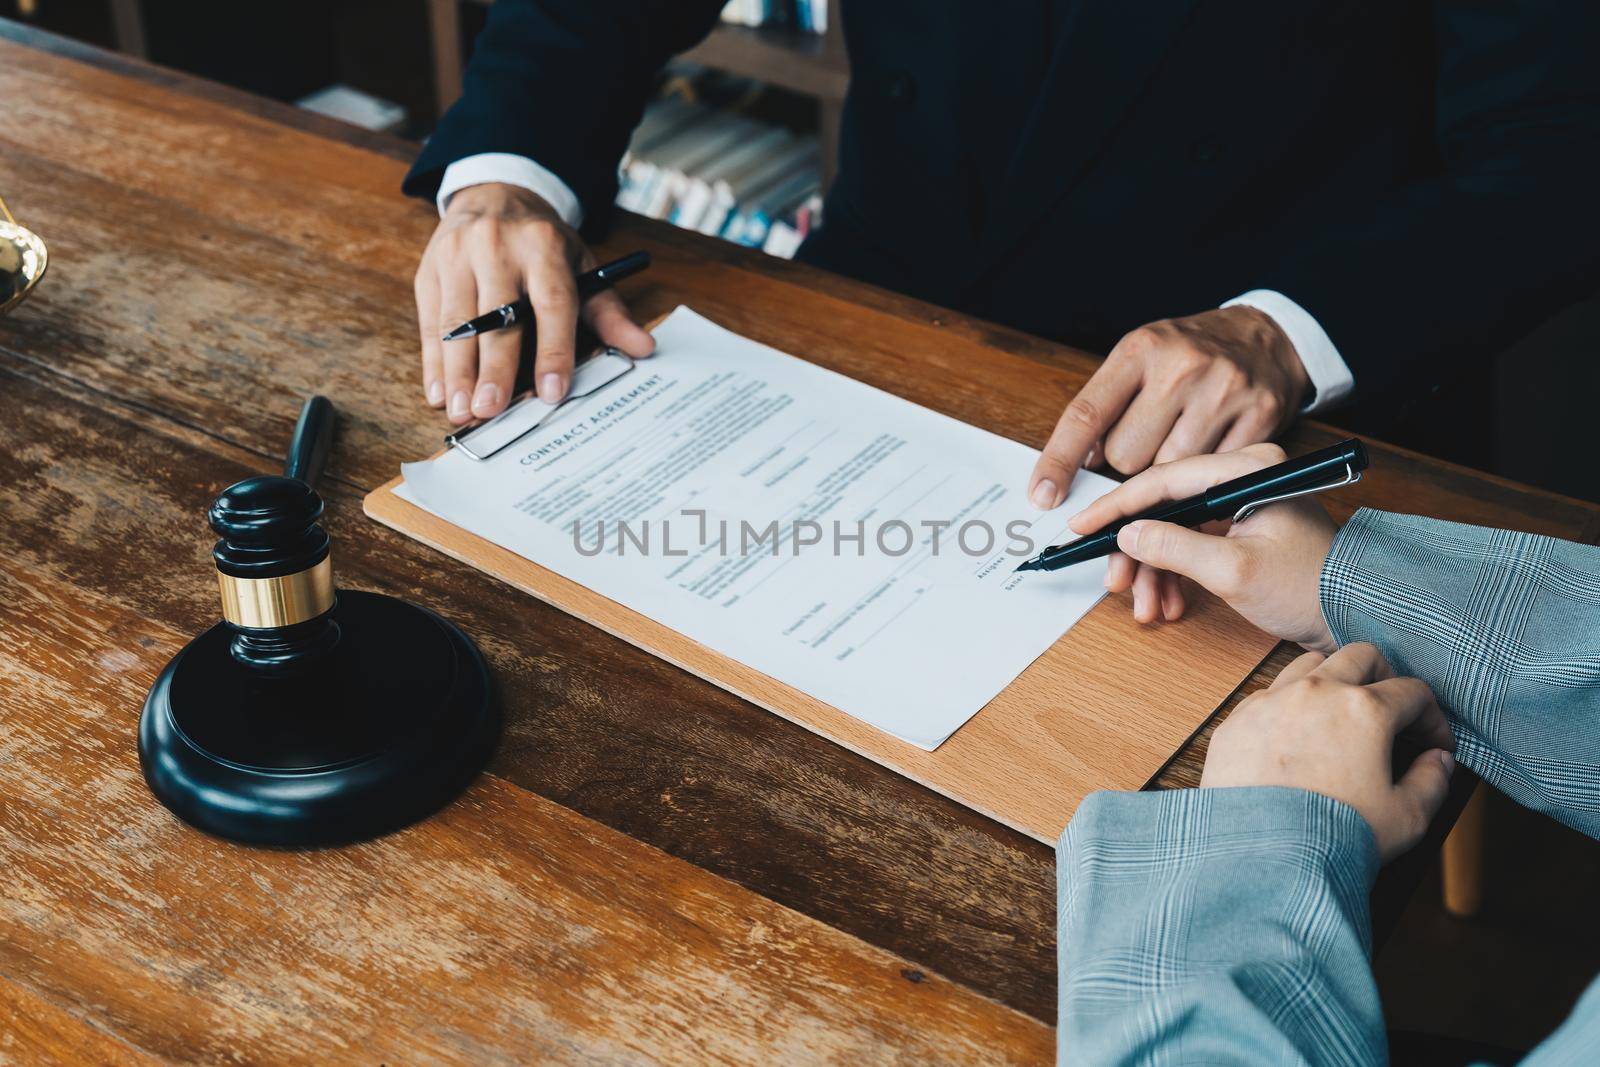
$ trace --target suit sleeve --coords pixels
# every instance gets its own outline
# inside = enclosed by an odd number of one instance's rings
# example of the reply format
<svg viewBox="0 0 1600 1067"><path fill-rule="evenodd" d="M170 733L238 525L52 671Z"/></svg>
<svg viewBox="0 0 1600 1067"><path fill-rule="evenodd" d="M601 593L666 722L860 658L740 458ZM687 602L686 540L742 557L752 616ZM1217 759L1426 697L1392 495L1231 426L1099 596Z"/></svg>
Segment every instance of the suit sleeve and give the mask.
<svg viewBox="0 0 1600 1067"><path fill-rule="evenodd" d="M1322 610L1338 642L1369 641L1381 649L1400 674L1418 676L1433 688L1457 738L1457 759L1507 795L1590 836L1600 838L1600 549L1545 537L1363 509L1339 532L1320 576Z"/></svg>
<svg viewBox="0 0 1600 1067"><path fill-rule="evenodd" d="M1410 400L1462 373L1463 365L1501 352L1548 316L1592 292L1600 275L1600 213L1593 208L1592 190L1600 184L1600 6L1561 0L1446 0L1434 6L1436 55L1416 58L1435 67L1435 160L1419 161L1418 170L1428 174L1379 201L1355 205L1301 242L1297 253L1260 275L1259 287L1286 293L1321 323L1351 368L1361 408L1380 420L1393 420Z"/></svg>
<svg viewBox="0 0 1600 1067"><path fill-rule="evenodd" d="M1060 1062L1371 1063L1386 1057L1380 1005L1370 970L1368 895L1379 863L1369 828L1359 814L1337 801L1297 789L1255 788L1091 795L1080 808L1059 845ZM1514 798L1594 837L1600 832L1600 549L1531 535L1362 510L1337 535L1321 574L1322 609L1338 642L1371 641L1399 671L1431 684L1454 727L1459 761ZM1590 1049L1600 1032L1600 982L1528 1064L1567 1062L1572 1049Z"/></svg>
<svg viewBox="0 0 1600 1067"><path fill-rule="evenodd" d="M1384 1062L1387 1054L1380 1002L1371 970L1368 897L1380 863L1371 830L1360 814L1342 803L1306 790L1264 787L1140 793L1097 793L1085 798L1058 848L1059 1063L1371 1064Z"/></svg>
<svg viewBox="0 0 1600 1067"><path fill-rule="evenodd" d="M560 178L578 197L590 227L601 230L609 221L617 187L616 168L646 103L656 76L668 58L693 46L711 31L724 4L715 0L495 0L465 72L462 98L448 110L403 183L405 194L432 199L449 163L482 153L507 153L533 159Z"/></svg>

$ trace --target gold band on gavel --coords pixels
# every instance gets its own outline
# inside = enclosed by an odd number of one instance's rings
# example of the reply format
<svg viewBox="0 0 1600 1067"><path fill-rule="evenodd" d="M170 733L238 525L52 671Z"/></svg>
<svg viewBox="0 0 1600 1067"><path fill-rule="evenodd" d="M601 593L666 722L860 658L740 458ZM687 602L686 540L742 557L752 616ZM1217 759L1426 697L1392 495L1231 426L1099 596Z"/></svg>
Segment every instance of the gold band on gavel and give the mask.
<svg viewBox="0 0 1600 1067"><path fill-rule="evenodd" d="M330 558L326 558L306 571L270 578L239 578L218 572L223 618L232 624L248 628L268 628L288 626L315 618L329 610L335 604Z"/></svg>

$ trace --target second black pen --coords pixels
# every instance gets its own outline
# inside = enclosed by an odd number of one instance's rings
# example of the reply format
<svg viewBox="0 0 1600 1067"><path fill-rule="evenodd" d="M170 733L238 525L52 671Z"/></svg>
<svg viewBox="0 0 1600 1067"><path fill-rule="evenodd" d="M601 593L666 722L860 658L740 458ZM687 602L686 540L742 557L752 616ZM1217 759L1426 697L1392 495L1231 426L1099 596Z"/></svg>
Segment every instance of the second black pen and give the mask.
<svg viewBox="0 0 1600 1067"><path fill-rule="evenodd" d="M446 332L442 338L445 342L473 337L483 333L510 327L530 320L534 314L531 301L524 295L517 300L479 315ZM609 288L618 281L641 271L651 264L650 253L640 250L577 276L576 285L579 304Z"/></svg>

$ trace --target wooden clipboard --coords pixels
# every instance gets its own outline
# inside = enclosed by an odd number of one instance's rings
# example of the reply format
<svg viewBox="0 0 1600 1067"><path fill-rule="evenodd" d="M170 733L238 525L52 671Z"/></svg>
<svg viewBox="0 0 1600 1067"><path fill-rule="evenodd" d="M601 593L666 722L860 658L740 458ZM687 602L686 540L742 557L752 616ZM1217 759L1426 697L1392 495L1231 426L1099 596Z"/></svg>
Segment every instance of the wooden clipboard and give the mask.
<svg viewBox="0 0 1600 1067"><path fill-rule="evenodd" d="M766 709L1042 842L1053 845L1084 796L1099 789L1137 790L1147 784L1275 647L1277 640L1252 626L1217 599L1190 584L1186 616L1178 623L1145 628L1132 619L1129 596L1107 597L934 752L921 750L631 609L440 518L395 494L404 478L397 477L364 497L366 515ZM929 670L950 669L948 664L929 662ZM653 332L665 316L648 325Z"/></svg>
<svg viewBox="0 0 1600 1067"><path fill-rule="evenodd" d="M575 616L1042 842L1053 843L1084 796L1097 789L1138 789L1147 783L1277 644L1275 639L1250 625L1215 598L1191 587L1191 608L1179 623L1146 628L1133 621L1127 596L1105 598L991 702L932 753L918 749L622 605L427 512L394 493L403 480L399 477L365 496L366 515ZM693 708L676 708L666 714L693 714ZM950 669L950 664L929 663L929 670Z"/></svg>

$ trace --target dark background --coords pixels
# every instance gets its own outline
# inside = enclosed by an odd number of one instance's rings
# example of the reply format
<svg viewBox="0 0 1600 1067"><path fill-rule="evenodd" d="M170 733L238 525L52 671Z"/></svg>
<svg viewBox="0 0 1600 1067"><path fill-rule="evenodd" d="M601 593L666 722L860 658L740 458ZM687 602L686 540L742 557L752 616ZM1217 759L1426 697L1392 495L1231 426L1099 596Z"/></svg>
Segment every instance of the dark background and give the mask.
<svg viewBox="0 0 1600 1067"><path fill-rule="evenodd" d="M404 134L418 139L429 131L436 113L427 9L421 0L277 0L264 4L209 0L141 0L147 57L152 61L290 103L340 81L404 106L412 119ZM36 0L36 14L22 20L105 48L117 48L111 0ZM461 4L463 28L468 37L482 24L485 9L479 4ZM19 0L0 0L0 16L19 19Z"/></svg>
<svg viewBox="0 0 1600 1067"><path fill-rule="evenodd" d="M339 81L402 105L409 116L403 135L417 140L427 135L436 117L428 10L423 0L284 0L262 5L196 0L142 0L144 39L150 60L284 101L292 101ZM1464 367L1456 385L1427 404L1411 424L1385 435L1395 443L1570 495L1600 501L1600 466L1590 446L1595 403L1600 390L1600 298L1593 298L1556 318L1499 358L1488 375ZM111 49L118 45L112 0L34 0L35 11L26 21ZM484 21L486 6L465 1L456 7L466 48ZM26 0L0 0L0 16L18 17Z"/></svg>

